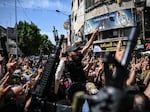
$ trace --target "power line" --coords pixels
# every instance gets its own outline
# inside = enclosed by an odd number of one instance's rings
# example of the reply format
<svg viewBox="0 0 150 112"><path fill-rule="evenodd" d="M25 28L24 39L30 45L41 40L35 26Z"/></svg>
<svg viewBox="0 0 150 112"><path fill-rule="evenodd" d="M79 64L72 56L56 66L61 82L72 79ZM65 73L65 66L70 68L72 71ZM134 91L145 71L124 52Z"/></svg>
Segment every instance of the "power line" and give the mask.
<svg viewBox="0 0 150 112"><path fill-rule="evenodd" d="M30 20L28 15L26 13L24 9L26 9L22 7L22 5L19 0L17 0L20 5L20 6L23 10L23 12L27 19Z"/></svg>
<svg viewBox="0 0 150 112"><path fill-rule="evenodd" d="M51 9L42 8L38 7L40 8L35 8L31 7L33 8L24 8L21 3L20 0L17 0L18 6L15 7L23 9L23 12L27 19L29 19L29 17L27 13L26 12L27 9L30 10L34 11L38 11L51 12L56 12L56 8L55 10ZM7 4L5 3L1 4L4 6L7 6ZM65 13L67 13L67 11L62 11ZM13 4L8 4L11 5Z"/></svg>

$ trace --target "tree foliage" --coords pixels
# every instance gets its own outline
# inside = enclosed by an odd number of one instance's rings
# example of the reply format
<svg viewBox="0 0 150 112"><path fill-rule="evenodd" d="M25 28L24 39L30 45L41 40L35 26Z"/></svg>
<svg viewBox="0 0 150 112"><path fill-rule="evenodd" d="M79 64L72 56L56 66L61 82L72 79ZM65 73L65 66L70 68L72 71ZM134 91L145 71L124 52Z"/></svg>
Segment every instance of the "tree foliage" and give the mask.
<svg viewBox="0 0 150 112"><path fill-rule="evenodd" d="M33 22L29 23L25 21L23 22L24 21L20 21L17 25L18 42L18 45L21 50L25 56L34 55L35 55L39 54L40 49L42 48L40 47L44 47L46 46L48 50L46 51L45 49L46 53L46 54L51 52L53 48L54 45L52 44L50 40L48 40L48 36L46 35L44 35L40 34L40 30Z"/></svg>

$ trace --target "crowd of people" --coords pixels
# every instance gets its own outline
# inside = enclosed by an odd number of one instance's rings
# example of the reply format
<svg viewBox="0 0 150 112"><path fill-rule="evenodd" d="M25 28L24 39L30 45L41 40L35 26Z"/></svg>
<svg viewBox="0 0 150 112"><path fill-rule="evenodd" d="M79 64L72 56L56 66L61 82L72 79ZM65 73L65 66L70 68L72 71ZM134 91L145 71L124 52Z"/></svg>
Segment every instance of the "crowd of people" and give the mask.
<svg viewBox="0 0 150 112"><path fill-rule="evenodd" d="M88 95L95 95L100 94L100 90L107 87L105 73L104 59L101 54L97 55L91 54L91 51L89 51L89 48L92 44L99 30L96 29L89 40L82 49L81 46L72 46L67 49L65 55L62 53L60 53L60 60L55 74L54 93L57 98L57 102L65 101L68 105L72 106L74 98L75 93L79 91L83 91ZM14 56L10 56L8 61L4 67L5 58L0 54L0 96L0 112L8 112L12 111L15 112L28 112L31 103L32 97L30 93L34 91L38 81L42 77L42 73L44 69L44 65L46 64L46 60L42 60L42 62L38 63L38 60L32 60L28 57L15 59ZM150 106L149 108L150 102L150 57L148 54L142 55L139 53L132 53L130 61L127 67L127 71L128 75L124 83L125 87L123 91L127 93L132 95L133 102L131 107L129 110L125 110L125 112L150 112ZM112 54L112 58L116 60L119 63L121 60L124 52L121 48L121 40L117 47L116 52ZM90 102L86 99L82 106L82 112L90 112ZM114 63L110 63L108 69L110 75L114 75L116 67ZM6 68L5 74L2 73L5 66Z"/></svg>
<svg viewBox="0 0 150 112"><path fill-rule="evenodd" d="M41 75L44 66L45 60L43 60L43 63L39 65L37 61L29 60L31 59L27 57L23 58L19 58L17 61L12 54L12 57L11 55L6 65L4 66L3 62L4 60L4 56L3 58L1 54L1 70L2 72L5 66L6 68L7 72L3 75L1 72L0 89L0 110L3 112L7 112L11 111L18 112L22 112L26 110L25 105L25 104L28 100L28 96L29 92L33 91L35 86Z"/></svg>

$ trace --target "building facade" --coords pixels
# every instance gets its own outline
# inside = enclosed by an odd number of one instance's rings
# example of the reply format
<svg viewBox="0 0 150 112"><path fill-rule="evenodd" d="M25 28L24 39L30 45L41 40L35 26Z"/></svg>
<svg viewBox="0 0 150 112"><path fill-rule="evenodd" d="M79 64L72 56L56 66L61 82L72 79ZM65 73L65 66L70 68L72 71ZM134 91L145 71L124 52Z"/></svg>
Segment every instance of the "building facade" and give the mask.
<svg viewBox="0 0 150 112"><path fill-rule="evenodd" d="M84 32L84 28L85 14L85 4L84 2L86 1L82 0L72 0L72 5L71 9L72 15L71 14L72 20L72 27L71 25L72 33L72 40L71 38L72 42L70 43L76 43L82 40L83 40Z"/></svg>
<svg viewBox="0 0 150 112"><path fill-rule="evenodd" d="M136 49L144 49L145 45L145 42L148 42L149 38L148 36L150 31L148 30L150 30L149 26L150 26L148 19L148 14L150 14L149 9L149 4L147 1L143 0L92 0L72 0L72 19L73 17L72 24L73 22L72 30L74 30L74 35L78 35L78 32L81 31L83 35L81 39L88 39L95 28L98 28L100 33L96 40L94 42L93 47L94 49L94 46L98 46L103 51L115 51L115 49L119 40L123 40L122 41L123 46L125 46L130 35L130 32L132 28L138 25L138 36ZM81 14L81 12L84 12L83 16L79 18L77 15ZM80 30L83 28L85 30Z"/></svg>
<svg viewBox="0 0 150 112"><path fill-rule="evenodd" d="M17 47L15 39L16 37L16 33L15 28L11 28L9 27L5 28L2 26L0 26L0 48L2 52L6 51L8 56L13 55L17 55ZM19 48L18 49L18 55L21 55L21 52Z"/></svg>

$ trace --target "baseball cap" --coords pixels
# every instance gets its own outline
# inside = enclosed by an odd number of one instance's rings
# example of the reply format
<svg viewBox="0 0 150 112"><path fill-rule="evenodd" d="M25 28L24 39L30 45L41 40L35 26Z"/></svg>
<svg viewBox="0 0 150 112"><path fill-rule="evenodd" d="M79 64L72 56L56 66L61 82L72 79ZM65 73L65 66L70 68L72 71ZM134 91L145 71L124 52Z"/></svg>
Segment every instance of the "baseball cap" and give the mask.
<svg viewBox="0 0 150 112"><path fill-rule="evenodd" d="M74 46L70 46L67 50L67 52L69 52L81 50L81 47L76 45L72 45Z"/></svg>

